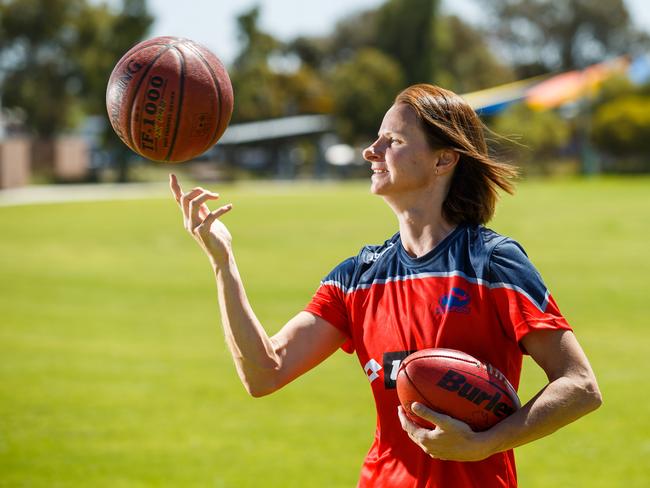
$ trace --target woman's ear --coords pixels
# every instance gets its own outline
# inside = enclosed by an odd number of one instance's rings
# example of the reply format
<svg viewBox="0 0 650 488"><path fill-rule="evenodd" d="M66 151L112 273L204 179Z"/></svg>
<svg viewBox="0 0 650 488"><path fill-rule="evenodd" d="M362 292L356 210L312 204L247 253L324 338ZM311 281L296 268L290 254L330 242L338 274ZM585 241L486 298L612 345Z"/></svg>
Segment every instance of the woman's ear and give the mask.
<svg viewBox="0 0 650 488"><path fill-rule="evenodd" d="M444 174L452 170L458 161L459 159L459 153L451 149L442 149L439 154L438 159L435 170L436 174Z"/></svg>

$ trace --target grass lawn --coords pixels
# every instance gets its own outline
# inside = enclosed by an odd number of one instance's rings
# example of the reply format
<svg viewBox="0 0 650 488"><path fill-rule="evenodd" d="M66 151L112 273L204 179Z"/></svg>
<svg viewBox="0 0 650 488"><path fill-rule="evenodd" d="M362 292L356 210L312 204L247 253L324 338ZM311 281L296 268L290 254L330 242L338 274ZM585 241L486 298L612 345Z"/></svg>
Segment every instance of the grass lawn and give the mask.
<svg viewBox="0 0 650 488"><path fill-rule="evenodd" d="M0 207L0 486L76 486L353 487L374 431L374 408L367 380L355 358L340 352L316 369L274 395L260 399L248 398L238 380L221 334L212 275L205 257L184 231L178 210L171 199ZM615 178L607 179L524 182L516 197L505 197L491 227L520 241L540 271L594 365L606 403L599 411L549 437L516 450L521 487L646 487L650 478L650 422L645 391L650 363L650 281L650 178ZM234 237L237 257L254 308L269 331L275 331L308 301L322 276L365 243L381 242L395 231L395 219L380 199L368 195L366 184L280 186L271 183L224 186L218 191L236 206L225 220ZM543 374L527 359L519 395L526 401L544 384Z"/></svg>

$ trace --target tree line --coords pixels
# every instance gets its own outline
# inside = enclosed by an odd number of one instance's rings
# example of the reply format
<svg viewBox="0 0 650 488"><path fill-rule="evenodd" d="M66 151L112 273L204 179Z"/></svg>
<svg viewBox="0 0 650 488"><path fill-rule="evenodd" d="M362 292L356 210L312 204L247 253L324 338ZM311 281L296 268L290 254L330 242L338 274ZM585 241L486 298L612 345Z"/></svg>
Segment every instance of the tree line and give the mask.
<svg viewBox="0 0 650 488"><path fill-rule="evenodd" d="M400 89L415 82L432 82L463 93L539 74L576 69L618 55L639 53L648 48L648 34L636 30L623 0L483 0L480 4L485 14L478 25L441 11L439 0L386 0L381 6L343 17L326 36L300 36L284 42L260 28L261 8L255 7L236 17L240 50L229 69L236 97L233 123L292 115L321 113L334 114L340 138L352 144L371 139L385 110ZM121 0L118 6L84 0L0 0L0 96L4 110L12 110L23 117L25 127L36 137L49 138L74 127L87 115L103 115L106 82L115 63L132 45L147 37L154 19L145 0ZM128 152L108 128L103 143L122 161ZM600 118L616 120L616 114Z"/></svg>

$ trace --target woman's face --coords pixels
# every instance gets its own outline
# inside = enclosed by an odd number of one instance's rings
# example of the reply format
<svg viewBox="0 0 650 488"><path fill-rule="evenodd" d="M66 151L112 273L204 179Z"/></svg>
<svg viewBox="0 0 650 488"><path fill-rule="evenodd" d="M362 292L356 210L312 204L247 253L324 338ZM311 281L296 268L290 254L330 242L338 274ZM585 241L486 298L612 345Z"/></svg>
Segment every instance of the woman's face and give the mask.
<svg viewBox="0 0 650 488"><path fill-rule="evenodd" d="M374 143L363 151L363 156L371 165L372 174L371 181L371 193L386 196L426 189L432 185L436 178L437 151L432 150L421 127L414 109L407 104L400 103L391 107L384 116L377 138Z"/></svg>

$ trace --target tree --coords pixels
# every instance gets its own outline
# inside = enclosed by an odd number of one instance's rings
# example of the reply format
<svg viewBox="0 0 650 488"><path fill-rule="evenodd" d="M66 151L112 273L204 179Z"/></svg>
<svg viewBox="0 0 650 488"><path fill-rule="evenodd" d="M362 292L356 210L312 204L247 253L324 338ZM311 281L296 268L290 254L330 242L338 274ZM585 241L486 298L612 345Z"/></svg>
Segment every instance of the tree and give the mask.
<svg viewBox="0 0 650 488"><path fill-rule="evenodd" d="M512 81L514 77L513 70L496 57L485 42L485 35L458 17L453 15L440 17L437 32L435 55L435 63L436 83L460 93L464 93L489 87Z"/></svg>
<svg viewBox="0 0 650 488"><path fill-rule="evenodd" d="M334 91L335 113L339 122L339 132L346 141L353 143L375 138L384 113L393 102L395 96L404 86L404 76L399 65L395 61L376 49L367 48L359 51L353 58L337 67L332 76L332 87Z"/></svg>
<svg viewBox="0 0 650 488"><path fill-rule="evenodd" d="M19 107L25 111L28 125L38 136L48 138L63 130L73 127L78 120L74 115L87 110L94 114L102 111L107 77L119 57L145 33L152 20L146 12L146 2L142 0L124 0L121 13L113 14L105 4L92 5L84 0L12 0L0 2L0 56L3 74L1 84L4 106Z"/></svg>
<svg viewBox="0 0 650 488"><path fill-rule="evenodd" d="M321 72L331 71L338 63L350 61L361 49L369 48L376 49L400 65L406 85L417 82L433 82L460 92L470 91L510 81L514 78L514 74L503 61L495 56L486 43L484 33L468 24L458 17L438 14L438 1L391 0L378 8L359 12L349 16L337 23L331 35L320 37L300 37L289 43L288 50L297 55L303 63Z"/></svg>
<svg viewBox="0 0 650 488"><path fill-rule="evenodd" d="M320 72L325 73L332 70L338 64L349 61L360 50L366 48L377 48L377 35L378 9L362 11L349 15L337 22L332 33L326 36L318 37L301 36L288 43L287 51L298 56L302 63Z"/></svg>
<svg viewBox="0 0 650 488"><path fill-rule="evenodd" d="M255 7L239 15L237 22L241 49L234 62L230 73L237 102L234 109L233 122L240 122L272 118L290 115L310 113L327 113L331 111L332 105L331 96L323 78L312 65L292 62L293 53L281 42L259 28L260 7Z"/></svg>
<svg viewBox="0 0 650 488"><path fill-rule="evenodd" d="M25 112L27 122L37 134L49 138L60 129L71 126L71 115L76 105L74 80L79 74L78 66L65 55L70 48L71 41L63 36L63 29L67 18L74 16L81 5L80 1L23 1L0 2L0 54L2 61L2 94L3 104L9 108L20 108Z"/></svg>
<svg viewBox="0 0 650 488"><path fill-rule="evenodd" d="M605 59L642 50L648 48L648 36L636 30L633 26L624 0L486 0L487 11L491 14L486 27L486 34L491 35L517 68L519 76L525 77L556 70L563 71L582 68Z"/></svg>
<svg viewBox="0 0 650 488"><path fill-rule="evenodd" d="M438 8L438 0L389 0L378 10L376 38L376 45L380 50L394 59L399 63L405 76L405 83L410 84L431 82L435 77L434 68L435 38L434 33Z"/></svg>
<svg viewBox="0 0 650 488"><path fill-rule="evenodd" d="M84 116L90 114L104 114L106 83L113 67L121 56L146 33L153 19L147 12L146 0L123 0L119 11L115 12L105 3L97 4L84 0L0 0L0 61L2 68L0 83L3 105L9 108L20 108L26 114L26 125L38 138L46 140L67 129L75 127ZM108 128L107 140L115 148L126 151L124 146Z"/></svg>
<svg viewBox="0 0 650 488"><path fill-rule="evenodd" d="M438 0L389 0L377 9L364 10L348 16L337 23L332 34L324 37L300 37L289 44L289 49L300 57L303 62L317 69L331 69L339 63L348 61L363 49L370 48L378 50L399 64L405 78L405 83L430 82L434 79L435 37L435 31L438 7Z"/></svg>
<svg viewBox="0 0 650 488"><path fill-rule="evenodd" d="M373 136L384 112L389 107L397 93L407 85L418 82L435 82L460 92L476 89L511 80L513 75L488 49L480 32L456 17L438 15L438 0L390 0L376 9L361 11L338 22L330 35L319 37L300 37L289 43L286 50L297 56L303 64L330 81L341 135L349 141Z"/></svg>
<svg viewBox="0 0 650 488"><path fill-rule="evenodd" d="M110 74L117 61L134 45L145 37L153 21L153 17L149 13L146 0L122 0L122 8L115 13L105 7L86 5L85 13L77 18L76 30L79 36L78 48L73 55L80 62L82 78L80 95L84 104L85 113L104 116L106 84ZM116 163L118 181L125 182L129 179L128 170L132 152L116 135L108 122L102 134L102 142Z"/></svg>

